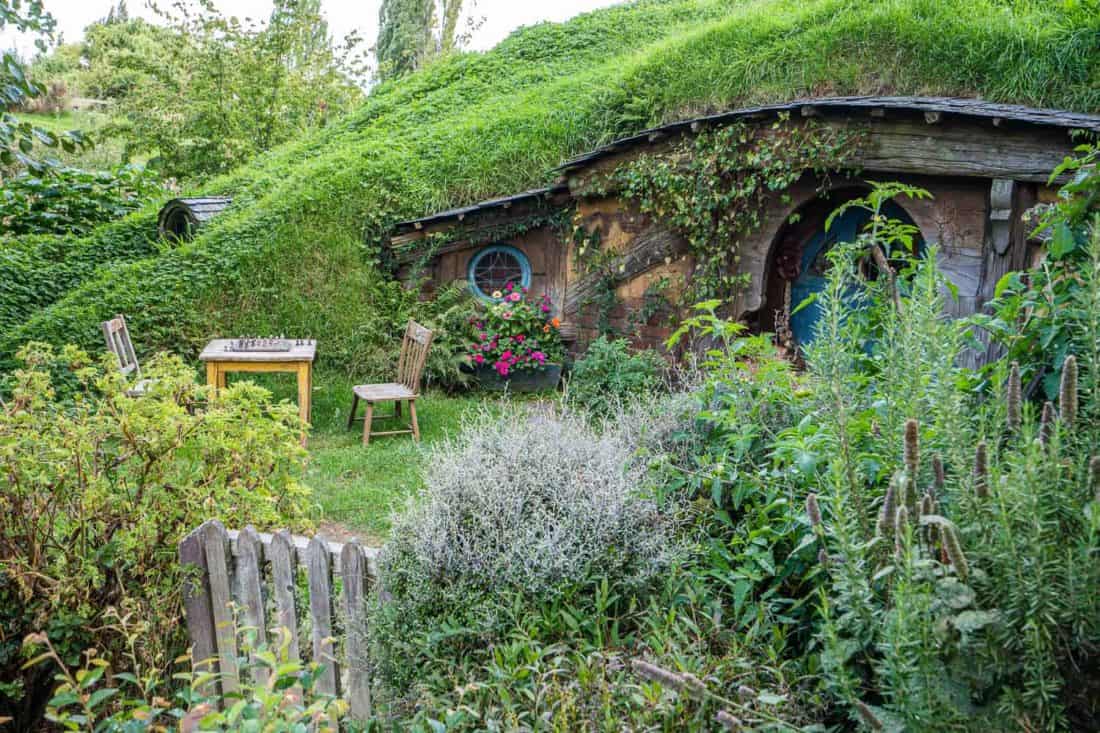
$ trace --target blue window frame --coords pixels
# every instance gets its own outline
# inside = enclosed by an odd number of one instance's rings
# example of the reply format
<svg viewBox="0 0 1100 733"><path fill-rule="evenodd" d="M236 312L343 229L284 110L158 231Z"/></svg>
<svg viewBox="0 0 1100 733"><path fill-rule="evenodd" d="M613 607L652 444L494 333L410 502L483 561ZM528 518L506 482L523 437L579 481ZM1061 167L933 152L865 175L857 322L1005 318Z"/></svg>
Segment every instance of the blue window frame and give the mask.
<svg viewBox="0 0 1100 733"><path fill-rule="evenodd" d="M467 281L472 292L482 299L494 300L493 293L502 291L508 283L525 288L530 287L531 275L531 268L529 260L523 252L513 246L501 244L494 244L478 250L470 259L467 269Z"/></svg>

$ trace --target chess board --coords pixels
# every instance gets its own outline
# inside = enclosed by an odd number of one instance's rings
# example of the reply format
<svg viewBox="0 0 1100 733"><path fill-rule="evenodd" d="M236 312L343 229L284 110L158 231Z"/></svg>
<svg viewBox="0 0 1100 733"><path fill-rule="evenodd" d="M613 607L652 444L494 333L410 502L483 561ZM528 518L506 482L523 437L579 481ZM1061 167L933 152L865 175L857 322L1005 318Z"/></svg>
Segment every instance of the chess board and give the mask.
<svg viewBox="0 0 1100 733"><path fill-rule="evenodd" d="M286 352L303 343L301 339L295 340L282 338L268 337L259 338L255 337L231 339L226 346L226 351L241 352Z"/></svg>

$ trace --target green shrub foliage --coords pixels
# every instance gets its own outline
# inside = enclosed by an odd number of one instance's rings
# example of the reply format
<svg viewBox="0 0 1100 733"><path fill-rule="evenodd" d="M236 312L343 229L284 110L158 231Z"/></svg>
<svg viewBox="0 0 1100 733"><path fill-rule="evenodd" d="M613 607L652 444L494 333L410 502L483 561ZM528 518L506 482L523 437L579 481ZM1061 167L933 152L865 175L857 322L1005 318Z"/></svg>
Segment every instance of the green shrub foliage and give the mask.
<svg viewBox="0 0 1100 733"><path fill-rule="evenodd" d="M164 191L155 177L139 166L125 165L114 171L89 171L68 167L52 170L48 176L25 174L6 180L0 198L0 224L5 232L13 235L40 234L86 235L98 225L118 219L146 204L159 200ZM102 257L98 262L108 261L110 257Z"/></svg>
<svg viewBox="0 0 1100 733"><path fill-rule="evenodd" d="M37 655L27 665L48 664L59 671L53 676L56 684L47 705L46 719L63 730L92 730L110 733L153 731L160 733L190 733L194 731L265 731L273 733L308 731L338 733L348 710L347 702L316 690L322 665L316 662L304 663L289 656L290 633L280 628L278 645L255 645L252 630L238 630L239 646L244 656L238 661L240 674L235 681L238 690L231 706L215 695L218 676L202 670L176 676L184 681L173 696L168 683L155 668L139 674L118 670L94 648L87 650L78 663L68 662L45 634L30 634L24 641L24 649ZM116 621L132 644L137 636L124 618ZM128 660L135 670L143 670L140 660L132 657Z"/></svg>
<svg viewBox="0 0 1100 733"><path fill-rule="evenodd" d="M649 350L632 351L626 339L612 339L602 336L590 343L583 356L573 365L567 385L566 398L569 403L583 408L595 415L608 415L619 409L624 405L657 391L662 387L662 376L667 366L665 362L655 351Z"/></svg>
<svg viewBox="0 0 1100 733"><path fill-rule="evenodd" d="M196 338L198 326L229 332L310 332L319 338L323 362L356 369L358 356L390 338L388 329L366 329L373 310L390 297L374 269L372 248L393 221L546 181L547 170L574 152L692 110L795 97L824 89L837 93L936 92L1083 110L1100 109L1100 93L1094 83L1096 16L1083 3L899 0L877 3L704 0L677 0L670 2L640 2L588 14L564 24L544 24L520 31L486 54L454 54L398 81L380 84L356 112L265 154L236 172L202 183L197 192L234 194L236 211L207 226L194 242L158 256L111 264L71 288L64 298L32 314L0 342L0 359L10 359L20 344L32 339L93 345L97 321L118 311L130 314L152 348L175 348Z"/></svg>
<svg viewBox="0 0 1100 733"><path fill-rule="evenodd" d="M165 669L184 648L181 625L180 574L174 546L186 533L213 515L235 525L304 526L310 493L298 482L305 454L299 442L302 427L293 404L270 405L266 391L247 383L236 384L213 401L177 357L150 360L146 376L152 380L149 394L139 399L125 396L125 384L117 368L95 368L81 351L70 347L60 353L33 343L24 349L25 366L15 373L10 397L0 405L0 465L4 466L4 490L0 494L0 623L5 631L0 644L0 712L30 729L39 716L53 671L46 666L21 672L20 641L28 632L44 632L68 664L86 647L94 646L109 660L128 646L146 668ZM128 645L106 615L109 608L130 619L138 631ZM58 390L73 395L67 400L56 397Z"/></svg>

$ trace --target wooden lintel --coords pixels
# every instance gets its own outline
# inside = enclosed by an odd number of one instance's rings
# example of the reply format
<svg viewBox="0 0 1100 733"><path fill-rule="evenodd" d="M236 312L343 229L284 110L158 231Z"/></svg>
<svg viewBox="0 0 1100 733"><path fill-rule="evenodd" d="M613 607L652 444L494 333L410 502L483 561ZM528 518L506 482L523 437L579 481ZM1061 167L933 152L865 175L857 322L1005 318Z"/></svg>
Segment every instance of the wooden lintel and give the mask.
<svg viewBox="0 0 1100 733"><path fill-rule="evenodd" d="M943 115L942 111L926 111L924 114L924 118L927 124L937 124L941 122Z"/></svg>
<svg viewBox="0 0 1100 733"><path fill-rule="evenodd" d="M419 240L425 237L425 232L411 232L406 234L395 236L390 239L390 245L400 245Z"/></svg>

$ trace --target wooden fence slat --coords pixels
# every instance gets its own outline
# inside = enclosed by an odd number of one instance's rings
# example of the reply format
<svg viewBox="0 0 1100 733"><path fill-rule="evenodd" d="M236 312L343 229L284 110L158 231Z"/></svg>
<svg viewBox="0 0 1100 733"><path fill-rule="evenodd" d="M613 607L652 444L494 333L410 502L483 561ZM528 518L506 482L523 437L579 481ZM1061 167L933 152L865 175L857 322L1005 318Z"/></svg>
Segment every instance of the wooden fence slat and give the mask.
<svg viewBox="0 0 1100 733"><path fill-rule="evenodd" d="M206 560L200 533L195 529L178 544L179 559L184 571L183 587L182 592L185 618L191 643L192 670L197 673L217 673L215 624L212 612ZM205 695L220 695L220 687L216 679L198 691Z"/></svg>
<svg viewBox="0 0 1100 733"><path fill-rule="evenodd" d="M221 696L239 691L238 642L232 602L239 602L241 624L259 630L258 639L276 643L267 624L266 602L274 601L276 625L289 633L285 651L288 661L303 662L297 610L299 565L305 566L308 583L312 660L324 668L317 681L317 691L331 696L346 695L352 719L367 720L371 714L370 675L365 638L368 583L377 581L379 548L362 548L356 540L346 544L292 535L285 530L270 534L259 532L250 526L241 531L227 530L221 522L212 519L196 529L178 545L181 566L195 566L185 578L183 596L195 670L205 667L217 675L207 694ZM345 626L345 640L341 651L351 664L341 665L334 637L337 605ZM265 600L264 563L271 562L272 597ZM254 679L269 682L270 671L257 667ZM342 581L343 591L339 600L334 597L336 576Z"/></svg>
<svg viewBox="0 0 1100 733"><path fill-rule="evenodd" d="M241 618L244 627L254 628L254 634L250 656L253 662L252 670L253 680L265 686L269 678L269 670L258 662L257 647L265 644L267 637L266 623L262 584L263 545L255 529L249 524L239 535L237 541L237 584L240 590Z"/></svg>
<svg viewBox="0 0 1100 733"><path fill-rule="evenodd" d="M367 566L366 556L357 541L353 540L342 547L341 558L343 589L345 648L347 660L347 696L352 716L363 721L371 716L370 671L364 667L366 659L365 620L365 602Z"/></svg>
<svg viewBox="0 0 1100 733"><path fill-rule="evenodd" d="M300 656L295 601L297 557L294 545L290 535L285 529L273 535L267 552L272 568L273 590L276 612L276 625L286 629L289 635L289 644L287 650L288 661L292 663L300 662Z"/></svg>
<svg viewBox="0 0 1100 733"><path fill-rule="evenodd" d="M227 530L217 519L202 524L201 530L205 548L209 582L212 613L214 620L223 695L239 690L239 678L234 620L230 607L232 601L230 571L231 550Z"/></svg>
<svg viewBox="0 0 1100 733"><path fill-rule="evenodd" d="M339 671L332 638L333 632L331 559L327 545L320 537L313 537L306 550L312 630L313 662L325 665L317 683L317 690L323 694L339 695Z"/></svg>

